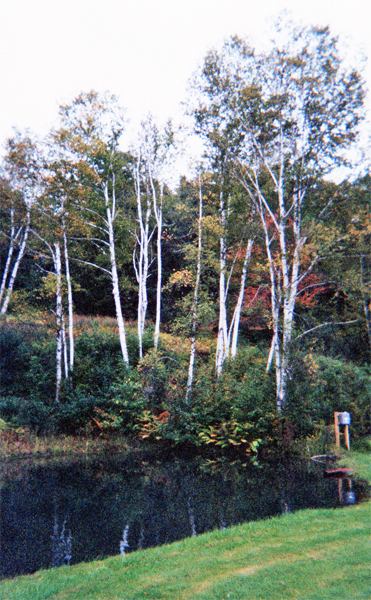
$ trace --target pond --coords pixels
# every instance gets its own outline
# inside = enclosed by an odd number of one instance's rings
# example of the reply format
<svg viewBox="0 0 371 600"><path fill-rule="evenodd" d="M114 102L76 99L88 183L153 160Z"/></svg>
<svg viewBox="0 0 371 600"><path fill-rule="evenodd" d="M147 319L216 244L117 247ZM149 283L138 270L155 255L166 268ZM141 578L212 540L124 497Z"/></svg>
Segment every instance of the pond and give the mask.
<svg viewBox="0 0 371 600"><path fill-rule="evenodd" d="M39 569L91 560L171 542L216 528L223 529L231 525L310 507L334 507L359 500L366 493L361 483L347 478L343 479L323 478L323 466L311 462L244 467L240 464L221 463L213 460L172 458L166 459L143 453L131 454L55 463L46 461L34 462L4 462L1 467L0 494L1 519L0 524L0 577L6 577L33 572Z"/></svg>

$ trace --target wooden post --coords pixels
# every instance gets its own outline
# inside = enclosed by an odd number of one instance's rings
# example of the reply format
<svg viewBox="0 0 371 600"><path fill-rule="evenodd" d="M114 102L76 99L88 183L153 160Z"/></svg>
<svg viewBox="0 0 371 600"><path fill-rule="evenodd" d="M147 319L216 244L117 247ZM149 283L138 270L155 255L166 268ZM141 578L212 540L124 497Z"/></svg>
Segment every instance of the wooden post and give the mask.
<svg viewBox="0 0 371 600"><path fill-rule="evenodd" d="M350 451L350 442L349 429L349 425L345 425L344 438L345 436L345 443L348 451Z"/></svg>
<svg viewBox="0 0 371 600"><path fill-rule="evenodd" d="M338 412L334 412L334 417L335 435L335 442L336 446L340 447L340 430L338 422Z"/></svg>
<svg viewBox="0 0 371 600"><path fill-rule="evenodd" d="M343 482L342 478L338 478L338 491L339 503L342 503L343 501Z"/></svg>
<svg viewBox="0 0 371 600"><path fill-rule="evenodd" d="M340 432L339 418L338 416L342 413L336 412L334 412L334 416L335 436L335 440L336 446L340 447L340 437L341 433ZM347 424L343 427L345 427L344 434L345 444L348 451L350 451L350 444L349 425Z"/></svg>

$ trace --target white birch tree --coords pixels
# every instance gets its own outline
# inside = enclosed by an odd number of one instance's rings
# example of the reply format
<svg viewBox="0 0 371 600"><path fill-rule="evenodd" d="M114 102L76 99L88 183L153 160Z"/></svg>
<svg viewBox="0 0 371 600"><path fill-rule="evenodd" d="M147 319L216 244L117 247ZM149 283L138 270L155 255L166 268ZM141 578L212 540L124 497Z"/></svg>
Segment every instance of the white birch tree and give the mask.
<svg viewBox="0 0 371 600"><path fill-rule="evenodd" d="M16 228L14 224L15 220L14 207L10 207L10 231L8 253L2 277L0 292L0 314L6 314L13 290L16 278L21 261L25 253L30 229L31 208L27 206L26 211L25 222L20 225ZM16 252L16 257L12 261L14 249Z"/></svg>
<svg viewBox="0 0 371 600"><path fill-rule="evenodd" d="M194 290L194 294L191 314L192 318L192 322L191 327L192 331L190 357L188 371L186 398L186 404L189 404L192 391L195 358L196 354L196 337L198 314L198 302L199 288L201 276L202 260L202 228L203 206L202 183L202 177L200 172L199 179L199 204L198 227L197 259L196 274L196 278Z"/></svg>
<svg viewBox="0 0 371 600"><path fill-rule="evenodd" d="M219 229L219 296L218 303L219 313L216 354L215 358L216 374L221 375L225 361L232 353L232 357L236 357L239 325L245 288L247 270L253 244L253 226L252 211L248 211L246 203L241 210L241 203L235 198L236 192L232 175L232 157L241 140L240 133L233 118L228 99L230 92L228 79L219 77L218 64L219 57L211 52L206 58L201 74L194 80L193 87L196 98L191 100L189 110L194 118L196 132L201 135L205 143L206 155L218 189ZM237 300L232 312L230 307L232 303L230 289L230 285L236 271L236 263L244 243L247 244ZM235 220L236 211L241 211L240 218ZM231 311L232 317L228 319Z"/></svg>
<svg viewBox="0 0 371 600"><path fill-rule="evenodd" d="M149 269L153 260L157 261L156 306L154 340L154 346L157 351L160 333L161 315L162 267L162 243L164 196L165 183L171 167L173 144L173 135L170 123L160 132L151 115L142 123L137 149L133 152L137 160L135 171L135 177L137 196L139 234L135 234L139 250L139 255L134 262L139 289L138 314L138 335L140 339L140 352L145 323L145 317L148 303L147 292L147 281L149 274ZM156 230L156 244L155 257L152 261L149 256L150 243ZM154 226L150 225L154 219Z"/></svg>
<svg viewBox="0 0 371 600"><path fill-rule="evenodd" d="M9 212L9 226L8 233L2 232L8 237L8 249L0 287L0 314L5 314L8 308L19 268L26 251L30 230L32 208L40 193L40 161L36 142L28 135L23 135L17 131L13 138L7 140L6 149L7 150L4 161L4 170L7 177L8 192L2 185L2 208Z"/></svg>
<svg viewBox="0 0 371 600"><path fill-rule="evenodd" d="M122 154L119 150L118 143L124 127L123 110L118 106L115 96L101 95L93 91L86 94L82 93L71 104L60 107L61 128L53 133L53 139L64 153L65 162L69 163L78 199L75 203L75 208L80 210L82 219L89 230L88 239L99 249L103 263L108 262L107 266L87 261L82 261L104 272L110 277L118 327L121 350L124 362L128 367L129 363L124 319L123 315L117 258L116 229L120 213L120 199L117 194L122 187L126 169Z"/></svg>
<svg viewBox="0 0 371 600"><path fill-rule="evenodd" d="M287 403L287 388L290 376L290 348L293 336L295 308L299 285L321 258L311 240L311 235L327 208L321 205L316 214L308 201L308 192L320 178L344 161L344 151L356 138L358 125L361 118L364 93L360 74L354 69L345 67L340 58L336 39L332 38L327 28L297 28L288 24L284 45L277 42L268 54L256 54L247 43L235 38L225 45L221 54L210 53L206 60L208 82L219 89L228 87L229 93L224 99L229 122L239 133L238 145L228 149L235 165L235 175L239 183L243 186L259 217L264 236L271 284L272 343L270 356L275 359L277 408L280 412ZM211 73L217 82L211 82Z"/></svg>
<svg viewBox="0 0 371 600"><path fill-rule="evenodd" d="M133 259L135 272L138 285L138 309L137 324L139 353L139 357L143 358L143 337L145 326L145 322L148 304L147 281L149 275L150 261L149 253L150 249L150 244L154 231L150 224L152 213L152 205L148 187L142 193L142 187L145 187L146 181L142 182L141 156L138 155L134 178L135 182L137 202L137 214L138 230L135 234L136 240L136 245ZM136 250L137 245L139 249L138 256ZM145 202L144 208L143 201Z"/></svg>

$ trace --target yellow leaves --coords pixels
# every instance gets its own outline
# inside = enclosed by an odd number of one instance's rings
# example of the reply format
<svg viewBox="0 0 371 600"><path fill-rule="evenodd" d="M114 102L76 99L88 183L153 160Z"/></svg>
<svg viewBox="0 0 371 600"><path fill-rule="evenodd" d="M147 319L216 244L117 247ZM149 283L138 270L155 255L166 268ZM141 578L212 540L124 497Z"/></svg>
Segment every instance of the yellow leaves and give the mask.
<svg viewBox="0 0 371 600"><path fill-rule="evenodd" d="M180 289L193 286L193 278L192 274L189 270L185 269L184 270L178 271L173 272L169 279L168 283L166 288L171 290L173 288Z"/></svg>
<svg viewBox="0 0 371 600"><path fill-rule="evenodd" d="M210 236L212 240L219 239L223 232L221 222L219 216L215 215L208 215L203 217L202 221L202 225L203 235L206 239Z"/></svg>
<svg viewBox="0 0 371 600"><path fill-rule="evenodd" d="M256 452L259 444L261 443L261 439L248 441L248 436L246 435L251 429L251 425L248 423L244 423L246 424L235 422L224 422L217 426L210 426L201 430L199 433L199 437L202 443L207 445L212 444L226 449L229 445L236 446L246 445L246 453Z"/></svg>
<svg viewBox="0 0 371 600"><path fill-rule="evenodd" d="M139 439L149 439L151 438L157 440L161 439L161 434L159 431L160 427L166 424L170 416L170 412L165 411L158 416L155 415L149 411L145 410L140 417L137 418L138 422L137 429L139 430L138 435Z"/></svg>
<svg viewBox="0 0 371 600"><path fill-rule="evenodd" d="M309 353L304 359L304 363L309 377L314 378L318 375L319 371L319 365L311 353Z"/></svg>

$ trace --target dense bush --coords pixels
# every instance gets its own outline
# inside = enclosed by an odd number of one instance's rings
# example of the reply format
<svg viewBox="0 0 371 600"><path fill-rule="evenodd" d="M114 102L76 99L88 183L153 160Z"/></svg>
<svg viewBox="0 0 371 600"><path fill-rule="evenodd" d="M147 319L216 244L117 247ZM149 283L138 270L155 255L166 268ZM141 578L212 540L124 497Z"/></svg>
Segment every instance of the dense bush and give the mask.
<svg viewBox="0 0 371 600"><path fill-rule="evenodd" d="M288 412L297 429L297 433L301 435L311 434L322 424L331 425L334 419L334 412L341 412L345 411L351 414L353 435L360 437L370 434L371 382L371 369L366 366L361 367L346 361L309 353L303 356L299 354L296 359L295 367L290 385Z"/></svg>
<svg viewBox="0 0 371 600"><path fill-rule="evenodd" d="M16 427L26 427L33 430L38 433L46 433L50 431L51 425L50 416L51 418L51 407L46 404L34 400L30 400L26 398L13 396L0 396L0 416L10 425Z"/></svg>
<svg viewBox="0 0 371 600"><path fill-rule="evenodd" d="M370 432L371 377L369 368L320 355L297 353L291 375L288 406L279 418L276 411L274 369L266 373L266 352L255 346L242 348L235 359L226 361L222 375L217 379L211 353L209 359L202 354L196 366L192 394L186 399L187 371L187 349L183 341L166 335L166 349L153 350L153 335L149 329L144 336L144 357L139 361L138 338L134 329L128 330L128 343L131 365L128 370L122 359L118 337L113 326L96 319L85 329L81 327L75 340L76 359L72 387L67 380L63 384L59 403L55 405L55 341L50 330L25 326L3 326L0 331L1 363L2 374L1 381L0 418L13 425L27 427L41 433L57 432L103 434L116 430L146 440L229 449L233 447L244 453L254 453L257 449L282 447L299 438L316 437L333 423L333 411L349 411L352 417L352 438L360 438Z"/></svg>
<svg viewBox="0 0 371 600"><path fill-rule="evenodd" d="M0 383L0 390L2 394L11 395L25 394L28 390L28 383L25 379L25 375L29 369L30 361L29 345L25 341L21 331L13 327L5 327L3 324L0 329L0 368L1 372Z"/></svg>

